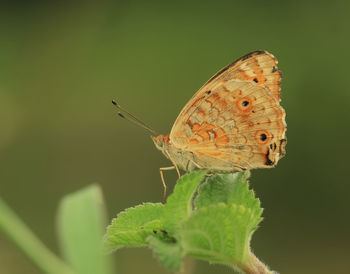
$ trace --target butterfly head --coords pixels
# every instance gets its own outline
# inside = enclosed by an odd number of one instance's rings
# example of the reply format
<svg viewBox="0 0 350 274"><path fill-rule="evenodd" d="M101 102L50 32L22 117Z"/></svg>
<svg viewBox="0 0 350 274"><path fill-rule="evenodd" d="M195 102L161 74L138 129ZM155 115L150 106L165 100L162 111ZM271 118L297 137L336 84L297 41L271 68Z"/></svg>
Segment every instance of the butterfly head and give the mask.
<svg viewBox="0 0 350 274"><path fill-rule="evenodd" d="M168 144L169 144L169 135L165 136L164 136L161 134L155 137L151 137L154 143L157 148L158 149L162 151L164 150L164 146Z"/></svg>

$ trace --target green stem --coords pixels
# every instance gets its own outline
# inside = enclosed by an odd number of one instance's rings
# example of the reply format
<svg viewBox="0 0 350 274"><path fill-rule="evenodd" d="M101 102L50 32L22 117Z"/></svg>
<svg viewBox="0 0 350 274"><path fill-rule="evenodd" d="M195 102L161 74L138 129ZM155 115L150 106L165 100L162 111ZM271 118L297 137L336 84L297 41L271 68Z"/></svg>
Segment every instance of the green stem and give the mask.
<svg viewBox="0 0 350 274"><path fill-rule="evenodd" d="M276 272L269 270L269 268L263 263L252 253L250 253L249 261L250 265L249 266L249 270L246 270L246 273L253 274L277 274Z"/></svg>
<svg viewBox="0 0 350 274"><path fill-rule="evenodd" d="M35 263L43 272L53 274L72 274L73 272L70 268L53 253L36 237L33 233L16 215L6 204L0 197L0 229L17 247L21 249L23 253L31 259L33 263Z"/></svg>

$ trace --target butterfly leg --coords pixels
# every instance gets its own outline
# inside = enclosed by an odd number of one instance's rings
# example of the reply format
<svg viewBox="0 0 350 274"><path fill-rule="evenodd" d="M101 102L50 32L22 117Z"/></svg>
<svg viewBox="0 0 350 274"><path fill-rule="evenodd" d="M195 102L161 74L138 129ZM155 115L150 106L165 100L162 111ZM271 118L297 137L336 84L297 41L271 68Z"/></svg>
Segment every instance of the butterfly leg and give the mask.
<svg viewBox="0 0 350 274"><path fill-rule="evenodd" d="M169 153L165 150L165 152L167 155L170 161L173 163L178 175L178 176L180 180L181 174L177 165L172 159Z"/></svg>
<svg viewBox="0 0 350 274"><path fill-rule="evenodd" d="M163 172L164 171L168 170L172 170L176 168L175 166L170 166L172 167L166 167L160 168L160 174L163 186L164 192L163 200L162 203L165 204L166 200L166 193L167 187L164 179Z"/></svg>
<svg viewBox="0 0 350 274"><path fill-rule="evenodd" d="M189 161L199 169L201 170L205 169L207 169L202 167L196 163L191 159Z"/></svg>
<svg viewBox="0 0 350 274"><path fill-rule="evenodd" d="M177 165L175 165L175 166L179 179L181 178L181 174Z"/></svg>
<svg viewBox="0 0 350 274"><path fill-rule="evenodd" d="M198 168L198 169L203 170L208 169L203 167L202 167L196 163L192 160L190 158L190 162ZM206 174L206 177L210 177L216 175L212 172L210 172Z"/></svg>

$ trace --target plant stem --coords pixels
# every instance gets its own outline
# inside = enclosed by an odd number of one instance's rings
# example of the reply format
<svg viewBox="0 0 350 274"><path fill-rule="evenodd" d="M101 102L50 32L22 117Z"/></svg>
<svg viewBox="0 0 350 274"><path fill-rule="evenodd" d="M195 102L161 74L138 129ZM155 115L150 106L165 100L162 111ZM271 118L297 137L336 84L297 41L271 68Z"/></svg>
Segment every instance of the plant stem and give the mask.
<svg viewBox="0 0 350 274"><path fill-rule="evenodd" d="M33 233L16 215L6 204L0 197L0 231L3 231L6 236L27 256L38 266L43 272L53 274L72 274L73 272L70 268L53 253L36 237Z"/></svg>
<svg viewBox="0 0 350 274"><path fill-rule="evenodd" d="M249 271L246 273L253 274L277 274L277 272L272 271L263 263L252 253L250 253L249 261L250 265L249 266Z"/></svg>

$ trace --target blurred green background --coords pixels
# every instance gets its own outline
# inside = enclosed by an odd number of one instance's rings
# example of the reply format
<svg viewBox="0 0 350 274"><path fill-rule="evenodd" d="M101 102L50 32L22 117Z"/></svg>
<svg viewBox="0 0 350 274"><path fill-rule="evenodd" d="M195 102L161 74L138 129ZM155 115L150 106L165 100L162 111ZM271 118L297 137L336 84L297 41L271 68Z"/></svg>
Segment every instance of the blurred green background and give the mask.
<svg viewBox="0 0 350 274"><path fill-rule="evenodd" d="M268 50L276 56L284 76L282 83L282 104L287 113L288 136L287 154L275 169L252 171L251 185L262 202L265 219L252 239L253 252L273 269L281 273L349 273L350 264L349 259L349 203L350 183L346 173L349 168L350 108L349 76L350 46L350 1L141 1L92 1L63 3L59 1L40 2L10 1L1 4L0 13L0 194L46 244L58 254L59 248L56 239L55 217L58 201L64 195L96 181L103 187L110 219L123 209L147 201L160 201L163 193L158 168L170 164L155 148L147 132L119 118L111 103L111 98L117 98L120 103L162 133L168 133L178 113L195 91L219 69L248 52L259 49ZM125 249L114 254L119 273L169 273L154 259L149 249ZM0 273L38 273L37 269L6 239L0 234ZM189 260L187 273L233 273L227 268ZM170 171L165 174L168 185L173 187L177 173Z"/></svg>

